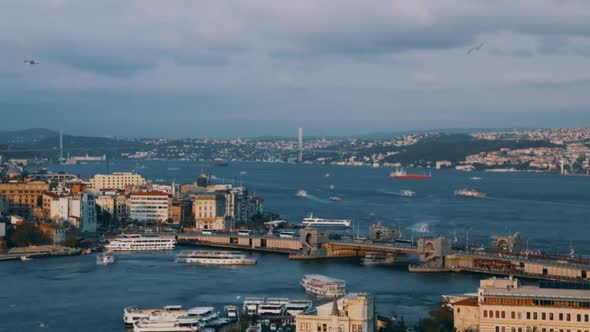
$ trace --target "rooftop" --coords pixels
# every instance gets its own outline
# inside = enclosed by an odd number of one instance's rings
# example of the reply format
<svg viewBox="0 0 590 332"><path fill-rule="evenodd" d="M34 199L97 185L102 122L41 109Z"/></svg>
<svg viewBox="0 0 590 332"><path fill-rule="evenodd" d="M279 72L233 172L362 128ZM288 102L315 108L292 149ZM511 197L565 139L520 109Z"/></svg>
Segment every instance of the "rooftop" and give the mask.
<svg viewBox="0 0 590 332"><path fill-rule="evenodd" d="M164 192L154 191L151 191L147 192L135 192L130 195L132 196L168 196L168 194Z"/></svg>
<svg viewBox="0 0 590 332"><path fill-rule="evenodd" d="M492 288L482 289L484 296L499 297L525 298L546 299L550 300L554 299L565 300L577 300L590 301L590 290L576 289L543 288L536 286L520 286L522 287L509 289L501 288Z"/></svg>

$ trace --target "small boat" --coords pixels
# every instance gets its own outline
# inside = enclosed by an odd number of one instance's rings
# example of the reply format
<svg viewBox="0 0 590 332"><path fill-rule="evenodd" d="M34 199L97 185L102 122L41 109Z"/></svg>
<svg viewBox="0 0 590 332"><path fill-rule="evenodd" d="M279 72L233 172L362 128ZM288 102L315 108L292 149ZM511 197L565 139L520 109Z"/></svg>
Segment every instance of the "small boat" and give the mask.
<svg viewBox="0 0 590 332"><path fill-rule="evenodd" d="M250 258L245 254L235 251L220 251L198 250L186 251L177 256L176 262L181 263L200 265L255 265L258 261L254 258Z"/></svg>
<svg viewBox="0 0 590 332"><path fill-rule="evenodd" d="M472 189L462 188L464 189L455 190L454 193L455 196L465 197L476 198L486 198L488 194L475 190L477 189Z"/></svg>
<svg viewBox="0 0 590 332"><path fill-rule="evenodd" d="M32 258L28 256L24 255L26 256L21 256L19 257L21 261L28 261L32 260Z"/></svg>
<svg viewBox="0 0 590 332"><path fill-rule="evenodd" d="M295 195L298 197L307 197L308 195L308 193L304 190L300 189L299 191L298 189Z"/></svg>
<svg viewBox="0 0 590 332"><path fill-rule="evenodd" d="M331 298L343 296L346 292L346 284L344 280L333 278L327 276L316 274L309 274L304 276L300 283L304 288L307 293L318 297Z"/></svg>
<svg viewBox="0 0 590 332"><path fill-rule="evenodd" d="M416 193L414 191L408 190L400 190L400 195L406 197L414 197Z"/></svg>
<svg viewBox="0 0 590 332"><path fill-rule="evenodd" d="M112 252L107 252L109 251L103 253L99 253L97 256L97 264L100 265L106 265L114 263L115 260L114 255Z"/></svg>
<svg viewBox="0 0 590 332"><path fill-rule="evenodd" d="M340 197L336 196L331 196L330 195L329 200L334 201L341 201L342 199Z"/></svg>
<svg viewBox="0 0 590 332"><path fill-rule="evenodd" d="M366 252L365 257L361 259L361 264L365 266L389 265L391 265L395 263L395 257L394 255L390 253L386 254L382 252Z"/></svg>
<svg viewBox="0 0 590 332"><path fill-rule="evenodd" d="M481 180L481 177L474 176L474 177L469 178L474 181L478 181Z"/></svg>

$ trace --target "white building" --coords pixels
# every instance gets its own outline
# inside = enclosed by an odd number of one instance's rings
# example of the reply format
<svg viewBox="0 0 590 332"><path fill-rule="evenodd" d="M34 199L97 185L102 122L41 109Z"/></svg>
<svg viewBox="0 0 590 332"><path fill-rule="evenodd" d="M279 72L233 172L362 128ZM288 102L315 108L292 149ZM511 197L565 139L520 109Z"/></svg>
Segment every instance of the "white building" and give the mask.
<svg viewBox="0 0 590 332"><path fill-rule="evenodd" d="M170 199L168 193L153 191L151 192L137 192L130 195L129 204L130 211L129 216L131 220L146 221L167 221L169 214L169 205Z"/></svg>
<svg viewBox="0 0 590 332"><path fill-rule="evenodd" d="M97 226L96 204L94 196L91 193L86 192L78 194L74 197L70 196L65 196L55 197L51 200L49 218L55 221L68 221L70 222L84 232L96 232Z"/></svg>
<svg viewBox="0 0 590 332"><path fill-rule="evenodd" d="M118 172L111 174L98 174L94 176L91 180L91 185L95 190L110 189L124 189L128 186L140 186L146 184L146 180L141 175L133 173L127 172Z"/></svg>
<svg viewBox="0 0 590 332"><path fill-rule="evenodd" d="M590 332L590 290L584 289L563 288L564 284L553 284L548 287L536 286L524 286L516 279L509 278L503 279L491 278L481 281L477 297L468 298L453 303L454 317L454 326L457 332L471 331L490 332L529 332L533 331L542 332Z"/></svg>
<svg viewBox="0 0 590 332"><path fill-rule="evenodd" d="M374 295L366 293L350 293L335 301L316 307L316 313L297 315L295 319L296 323L296 332L374 332L376 328Z"/></svg>

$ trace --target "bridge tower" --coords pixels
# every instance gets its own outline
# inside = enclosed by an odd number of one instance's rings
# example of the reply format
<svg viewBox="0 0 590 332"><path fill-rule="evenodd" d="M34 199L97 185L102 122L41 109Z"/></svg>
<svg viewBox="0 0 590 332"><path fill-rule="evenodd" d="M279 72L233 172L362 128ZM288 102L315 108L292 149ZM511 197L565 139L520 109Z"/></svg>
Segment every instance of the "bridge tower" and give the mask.
<svg viewBox="0 0 590 332"><path fill-rule="evenodd" d="M317 256L324 255L326 250L323 250L323 245L329 241L329 233L325 230L321 229L317 229L306 227L300 233L300 239L302 246L302 251L304 255Z"/></svg>

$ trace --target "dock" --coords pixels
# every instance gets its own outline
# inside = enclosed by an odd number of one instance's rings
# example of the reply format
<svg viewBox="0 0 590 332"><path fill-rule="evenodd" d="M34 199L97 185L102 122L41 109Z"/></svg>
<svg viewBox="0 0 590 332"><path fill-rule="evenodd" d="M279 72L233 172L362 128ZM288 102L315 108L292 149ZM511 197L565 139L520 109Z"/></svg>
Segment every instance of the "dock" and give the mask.
<svg viewBox="0 0 590 332"><path fill-rule="evenodd" d="M55 245L46 245L42 246L34 246L14 248L3 254L0 254L0 261L13 260L17 260L24 256L25 257L37 257L56 256L60 256L75 255L80 254L80 250L72 248Z"/></svg>

